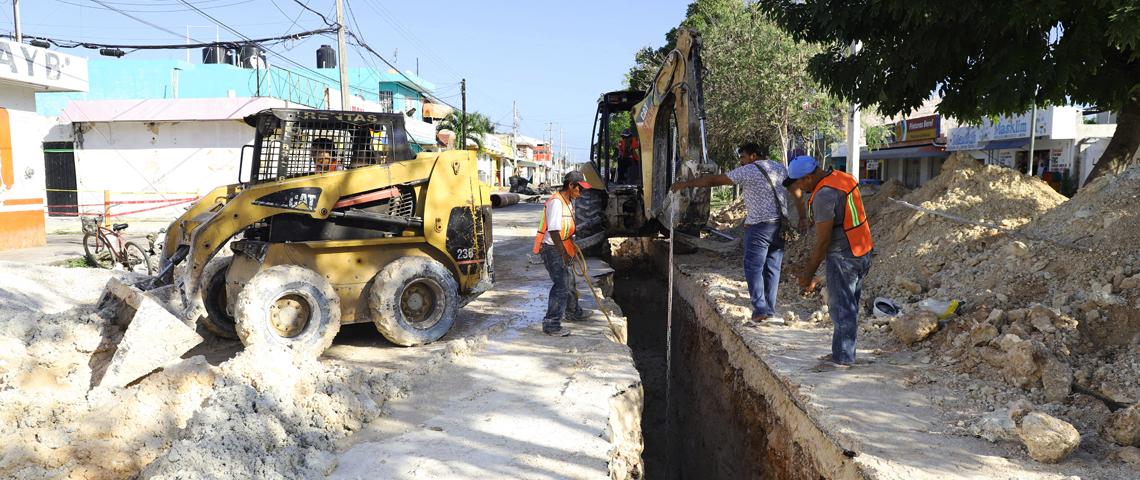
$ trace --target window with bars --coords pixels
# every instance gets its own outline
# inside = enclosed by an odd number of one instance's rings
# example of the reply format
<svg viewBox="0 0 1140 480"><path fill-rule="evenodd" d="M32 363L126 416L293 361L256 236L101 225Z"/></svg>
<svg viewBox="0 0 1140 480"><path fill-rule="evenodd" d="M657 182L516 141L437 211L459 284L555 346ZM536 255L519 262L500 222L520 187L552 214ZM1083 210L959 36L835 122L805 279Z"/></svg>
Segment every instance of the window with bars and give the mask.
<svg viewBox="0 0 1140 480"><path fill-rule="evenodd" d="M379 94L379 103L381 106L381 111L384 113L390 113L394 112L393 92L387 91L380 91Z"/></svg>
<svg viewBox="0 0 1140 480"><path fill-rule="evenodd" d="M375 165L412 158L407 142L402 119L399 115L373 113L285 109L273 109L260 112L246 120L258 129L254 147L254 183Z"/></svg>

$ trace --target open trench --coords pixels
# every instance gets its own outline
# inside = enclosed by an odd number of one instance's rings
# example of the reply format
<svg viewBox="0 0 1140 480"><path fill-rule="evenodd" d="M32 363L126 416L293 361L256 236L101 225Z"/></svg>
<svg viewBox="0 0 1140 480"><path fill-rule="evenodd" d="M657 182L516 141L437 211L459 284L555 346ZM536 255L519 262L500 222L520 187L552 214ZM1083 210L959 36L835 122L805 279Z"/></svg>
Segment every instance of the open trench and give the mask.
<svg viewBox="0 0 1140 480"><path fill-rule="evenodd" d="M666 366L666 325L667 281L659 262L648 259L615 258L616 276L613 297L628 318L629 344L645 390L642 420L645 479L741 479L750 478L810 479L835 478L832 473L818 467L818 454L797 430L815 427L801 418L784 418L774 406L788 405L788 391L779 388L763 389L754 387L755 367L738 365L724 346L718 334L703 326L692 305L679 294L674 294L671 366Z"/></svg>

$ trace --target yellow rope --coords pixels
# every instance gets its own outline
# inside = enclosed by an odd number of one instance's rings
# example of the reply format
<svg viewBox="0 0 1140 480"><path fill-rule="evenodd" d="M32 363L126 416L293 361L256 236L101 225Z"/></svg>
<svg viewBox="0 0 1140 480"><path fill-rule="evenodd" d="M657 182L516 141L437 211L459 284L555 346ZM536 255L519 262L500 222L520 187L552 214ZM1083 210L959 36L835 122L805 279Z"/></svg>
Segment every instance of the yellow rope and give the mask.
<svg viewBox="0 0 1140 480"><path fill-rule="evenodd" d="M610 316L610 314L601 300L598 296L590 277L587 262L580 248L575 244L576 255L575 258L576 262L572 267L575 273L581 275L585 280L594 299L599 308L605 316L612 332L617 340L622 343L626 343L626 338L619 333Z"/></svg>

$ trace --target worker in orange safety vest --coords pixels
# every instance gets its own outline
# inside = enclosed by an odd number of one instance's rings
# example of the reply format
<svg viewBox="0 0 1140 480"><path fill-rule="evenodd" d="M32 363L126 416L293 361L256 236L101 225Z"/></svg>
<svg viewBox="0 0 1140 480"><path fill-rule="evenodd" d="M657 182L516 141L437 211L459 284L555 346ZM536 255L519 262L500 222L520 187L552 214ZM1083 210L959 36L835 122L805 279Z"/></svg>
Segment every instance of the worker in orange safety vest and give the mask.
<svg viewBox="0 0 1140 480"><path fill-rule="evenodd" d="M857 181L851 174L831 169L821 169L813 156L801 155L789 162L787 187L810 193L807 210L815 228L815 243L809 259L799 270L799 286L807 293L813 292L819 281L815 276L816 271L826 258L826 283L828 311L834 324L831 354L821 358L822 362L812 371L826 371L850 368L855 364L855 346L858 328L857 323L862 284L871 264L873 241Z"/></svg>
<svg viewBox="0 0 1140 480"><path fill-rule="evenodd" d="M572 202L581 195L582 190L592 188L580 171L571 171L564 176L562 188L548 199L545 205L542 219L535 238L533 252L540 255L553 283L549 293L548 308L543 320L543 332L552 336L567 336L571 332L560 324L564 318L570 321L580 321L585 319L585 315L580 305L573 267L574 258L578 253L572 239L575 232L575 222Z"/></svg>

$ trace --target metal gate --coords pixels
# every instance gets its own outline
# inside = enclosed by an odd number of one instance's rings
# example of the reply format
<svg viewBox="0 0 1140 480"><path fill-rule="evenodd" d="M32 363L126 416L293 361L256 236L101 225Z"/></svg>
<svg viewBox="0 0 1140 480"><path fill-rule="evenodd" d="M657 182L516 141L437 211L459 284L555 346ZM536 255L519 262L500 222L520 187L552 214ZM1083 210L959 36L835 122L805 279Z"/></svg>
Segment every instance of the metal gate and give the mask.
<svg viewBox="0 0 1140 480"><path fill-rule="evenodd" d="M47 203L49 216L78 216L78 203L76 173L74 158L73 143L69 142L44 142L45 178Z"/></svg>

